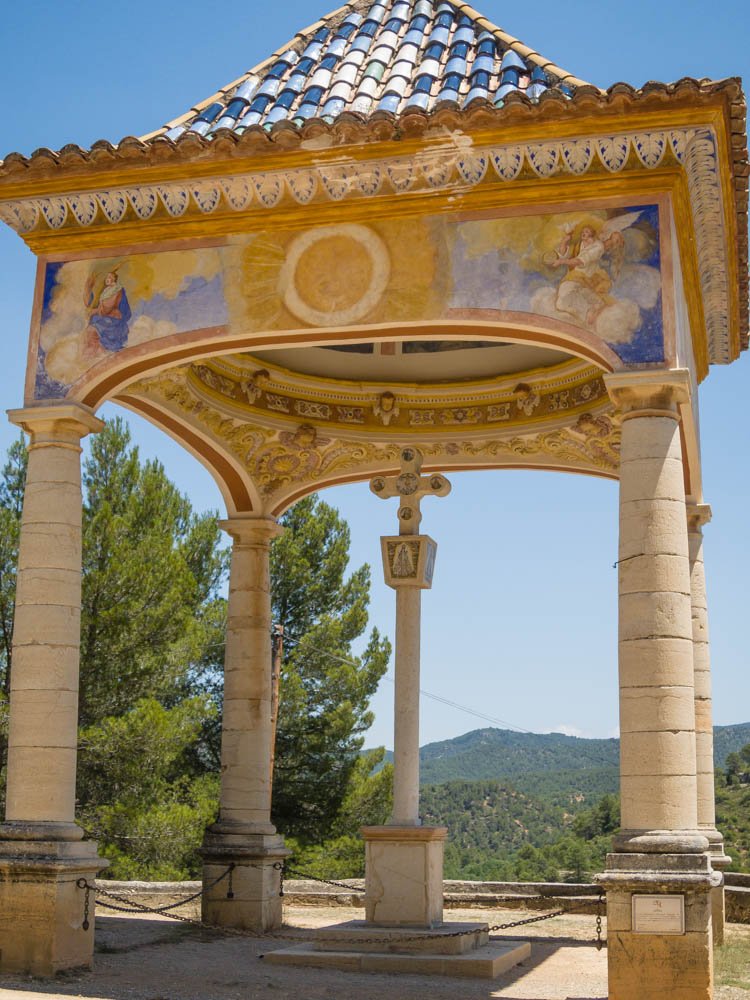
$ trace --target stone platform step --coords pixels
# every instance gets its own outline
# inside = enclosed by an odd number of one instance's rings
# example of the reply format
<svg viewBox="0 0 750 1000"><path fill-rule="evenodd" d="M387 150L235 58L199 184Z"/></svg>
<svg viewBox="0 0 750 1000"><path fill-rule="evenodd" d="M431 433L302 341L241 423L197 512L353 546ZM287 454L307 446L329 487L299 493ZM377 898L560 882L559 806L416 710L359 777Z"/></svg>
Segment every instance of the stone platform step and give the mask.
<svg viewBox="0 0 750 1000"><path fill-rule="evenodd" d="M446 922L436 929L394 928L376 927L363 921L352 921L318 930L315 942L300 944L265 954L263 959L270 964L331 968L354 972L389 972L493 979L528 958L531 952L530 944L523 942L490 941L487 923Z"/></svg>
<svg viewBox="0 0 750 1000"><path fill-rule="evenodd" d="M353 920L317 929L315 936L315 948L320 951L353 951L387 953L429 953L445 955L471 952L489 943L488 925L483 922L443 922L435 928L413 927L409 926L387 927L376 925L363 920Z"/></svg>
<svg viewBox="0 0 750 1000"><path fill-rule="evenodd" d="M491 942L477 950L465 953L443 955L418 952L413 954L345 951L320 951L304 944L265 954L264 961L271 964L329 968L352 972L403 973L457 977L493 979L530 957L531 951L530 944L526 942Z"/></svg>

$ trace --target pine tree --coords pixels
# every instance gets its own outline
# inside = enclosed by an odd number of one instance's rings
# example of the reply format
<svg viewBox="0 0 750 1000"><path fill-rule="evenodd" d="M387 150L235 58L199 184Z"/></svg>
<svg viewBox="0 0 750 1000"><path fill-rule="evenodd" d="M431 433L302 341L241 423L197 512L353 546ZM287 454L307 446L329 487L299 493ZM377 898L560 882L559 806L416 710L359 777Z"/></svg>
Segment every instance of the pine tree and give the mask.
<svg viewBox="0 0 750 1000"><path fill-rule="evenodd" d="M367 630L370 569L365 564L347 577L350 531L336 510L312 495L300 501L281 518L286 533L272 544L271 567L274 621L283 626L287 653L282 680L276 748L273 805L273 820L283 833L317 844L329 835L343 807L357 766L365 732L373 722L369 702L387 668L391 644L373 629L362 656L355 657L351 646Z"/></svg>

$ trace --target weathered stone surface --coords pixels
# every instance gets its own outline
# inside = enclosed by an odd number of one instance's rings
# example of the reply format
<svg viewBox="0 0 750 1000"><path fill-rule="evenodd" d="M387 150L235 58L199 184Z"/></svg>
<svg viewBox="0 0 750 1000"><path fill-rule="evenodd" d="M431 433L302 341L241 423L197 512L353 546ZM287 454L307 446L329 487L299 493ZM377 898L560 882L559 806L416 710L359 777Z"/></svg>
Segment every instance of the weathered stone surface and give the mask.
<svg viewBox="0 0 750 1000"><path fill-rule="evenodd" d="M447 832L446 828L385 826L364 828L362 832L366 847L366 918L369 922L383 926L437 927L442 921L443 903L443 863L444 843Z"/></svg>

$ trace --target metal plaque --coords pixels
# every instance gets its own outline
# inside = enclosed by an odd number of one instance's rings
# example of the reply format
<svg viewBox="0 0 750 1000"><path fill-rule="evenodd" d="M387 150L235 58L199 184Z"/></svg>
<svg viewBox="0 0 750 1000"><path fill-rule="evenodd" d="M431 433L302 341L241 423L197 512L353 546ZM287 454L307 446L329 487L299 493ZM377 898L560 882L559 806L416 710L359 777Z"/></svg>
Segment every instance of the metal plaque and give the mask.
<svg viewBox="0 0 750 1000"><path fill-rule="evenodd" d="M685 897L681 894L668 894L652 895L639 894L632 897L632 926L633 932L642 934L681 935L685 934Z"/></svg>

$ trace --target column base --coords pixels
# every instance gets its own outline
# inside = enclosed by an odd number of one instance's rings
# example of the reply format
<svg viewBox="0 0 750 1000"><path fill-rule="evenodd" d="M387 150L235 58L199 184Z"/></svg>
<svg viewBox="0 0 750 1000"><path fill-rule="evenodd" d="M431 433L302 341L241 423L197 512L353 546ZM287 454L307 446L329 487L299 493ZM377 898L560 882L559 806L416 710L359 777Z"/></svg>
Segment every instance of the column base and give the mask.
<svg viewBox="0 0 750 1000"><path fill-rule="evenodd" d="M717 829L706 829L702 831L709 841L709 854L712 867L721 877L721 883L712 889L712 917L713 941L715 946L721 946L724 942L726 917L725 904L725 887L723 873L732 863L732 858L725 854L723 836Z"/></svg>
<svg viewBox="0 0 750 1000"><path fill-rule="evenodd" d="M361 828L366 848L366 879L365 904L367 921L380 927L402 927L435 928L443 923L443 855L447 829L443 827L382 826Z"/></svg>
<svg viewBox="0 0 750 1000"><path fill-rule="evenodd" d="M709 850L709 842L705 832L700 830L621 830L613 839L614 851L619 854L632 853L649 855L662 854L678 855L703 854Z"/></svg>
<svg viewBox="0 0 750 1000"><path fill-rule="evenodd" d="M90 898L88 927L84 930L85 891L77 887L77 879L84 878L92 884L98 872L109 866L107 860L98 856L96 842L79 840L25 840L17 839L0 839L0 972L49 976L65 970L92 967L94 940L94 898ZM0 828L0 837L4 837L9 825L13 826L17 835L23 824L6 824Z"/></svg>
<svg viewBox="0 0 750 1000"><path fill-rule="evenodd" d="M666 995L672 1000L711 1000L713 993L712 892L717 880L707 854L646 854L629 853L607 855L607 871L594 879L607 891L607 931L609 986L609 1000L662 1000Z"/></svg>
<svg viewBox="0 0 750 1000"><path fill-rule="evenodd" d="M284 846L283 836L275 833L249 832L240 833L238 825L219 822L207 831L200 853L203 859L202 921L210 925L262 932L279 928L282 923L282 899L281 894L283 861L292 853ZM226 872L230 864L235 865L230 876L213 885L215 881Z"/></svg>

